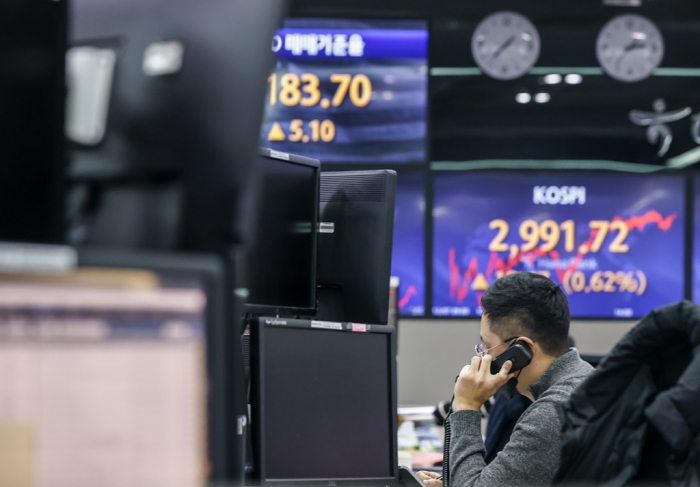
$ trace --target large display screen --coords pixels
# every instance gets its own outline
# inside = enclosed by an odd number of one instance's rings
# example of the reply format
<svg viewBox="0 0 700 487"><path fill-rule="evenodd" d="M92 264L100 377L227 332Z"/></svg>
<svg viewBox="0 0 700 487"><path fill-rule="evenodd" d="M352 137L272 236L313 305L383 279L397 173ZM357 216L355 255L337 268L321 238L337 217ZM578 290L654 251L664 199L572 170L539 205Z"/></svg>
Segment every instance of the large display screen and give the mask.
<svg viewBox="0 0 700 487"><path fill-rule="evenodd" d="M637 318L660 306L681 300L684 296L684 181L682 177L637 176L632 175L548 174L444 173L435 177L433 281L433 316L477 316L481 314L480 299L486 289L500 276L517 271L531 271L545 274L562 287L569 299L572 318Z"/></svg>
<svg viewBox="0 0 700 487"><path fill-rule="evenodd" d="M324 163L426 163L426 132L428 69L427 55L428 34L426 21L309 19L287 19L272 40L272 49L276 55L276 66L269 78L260 146L319 159Z"/></svg>
<svg viewBox="0 0 700 487"><path fill-rule="evenodd" d="M392 258L392 276L399 276L399 298L398 303L400 316L423 316L425 312L425 274L424 227L425 203L424 180L423 174L398 174L395 208L394 232Z"/></svg>

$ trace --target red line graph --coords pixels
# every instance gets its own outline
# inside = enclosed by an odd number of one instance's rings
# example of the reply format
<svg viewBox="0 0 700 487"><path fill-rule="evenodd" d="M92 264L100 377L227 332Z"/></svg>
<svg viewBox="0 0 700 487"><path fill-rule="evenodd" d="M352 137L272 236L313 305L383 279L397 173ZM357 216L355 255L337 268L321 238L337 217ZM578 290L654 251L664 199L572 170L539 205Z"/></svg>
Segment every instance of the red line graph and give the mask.
<svg viewBox="0 0 700 487"><path fill-rule="evenodd" d="M460 305L467 296L474 280L479 274L478 262L475 256L471 258L468 268L462 273L456 261L455 248L449 248L450 299L456 299ZM486 280L489 284L493 275L503 276L524 260L533 263L536 257L549 257L556 261L560 260L560 254L555 250L545 252L537 248L531 251L519 251L515 256L510 256L506 259L499 258L497 252L492 252L484 275ZM676 211L665 218L654 209L641 216L633 216L626 220L618 216L613 217L612 221L624 221L628 229L642 231L647 225L656 224L659 229L666 232L671 228L678 215ZM555 272L560 283L567 272L578 269L579 264L586 254L579 249L570 265L563 270L557 262ZM593 229L588 239L582 247L590 248L599 230Z"/></svg>
<svg viewBox="0 0 700 487"><path fill-rule="evenodd" d="M418 292L415 286L411 285L412 286L409 286L406 292L402 298L400 299L398 305L400 310L401 309L402 309L409 304L411 298L418 295Z"/></svg>

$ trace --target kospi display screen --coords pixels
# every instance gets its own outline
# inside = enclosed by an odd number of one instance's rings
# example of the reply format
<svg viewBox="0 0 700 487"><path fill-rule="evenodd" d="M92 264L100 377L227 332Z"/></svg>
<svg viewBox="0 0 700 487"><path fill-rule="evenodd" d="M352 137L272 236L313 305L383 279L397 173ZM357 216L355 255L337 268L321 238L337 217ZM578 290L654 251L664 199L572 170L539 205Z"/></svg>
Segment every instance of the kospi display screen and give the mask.
<svg viewBox="0 0 700 487"><path fill-rule="evenodd" d="M443 173L435 177L433 284L433 316L480 316L480 297L498 277L514 271L531 271L544 274L561 286L568 298L572 317L585 318L638 318L655 308L681 300L684 296L684 181L683 177L619 175L564 174Z"/></svg>
<svg viewBox="0 0 700 487"><path fill-rule="evenodd" d="M425 202L424 179L423 174L407 174L399 173L397 182L392 259L392 276L400 277L398 306L400 316L423 316L425 312L425 261L424 228Z"/></svg>
<svg viewBox="0 0 700 487"><path fill-rule="evenodd" d="M276 55L276 66L267 81L268 89L260 141L261 146L318 159L325 163L426 163L426 132L428 69L428 33L426 21L406 20L345 20L289 18L272 39L272 49Z"/></svg>

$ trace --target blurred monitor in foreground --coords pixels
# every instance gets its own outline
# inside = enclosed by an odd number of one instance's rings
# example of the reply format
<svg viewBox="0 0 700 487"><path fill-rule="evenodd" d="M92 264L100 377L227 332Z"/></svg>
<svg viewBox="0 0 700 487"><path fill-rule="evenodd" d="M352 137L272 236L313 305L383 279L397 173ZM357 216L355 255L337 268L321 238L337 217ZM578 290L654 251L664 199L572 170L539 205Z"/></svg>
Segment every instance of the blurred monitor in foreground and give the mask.
<svg viewBox="0 0 700 487"><path fill-rule="evenodd" d="M91 218L73 217L73 243L158 248L178 247L192 250L219 251L245 241L252 225L249 191L254 188L256 154L268 72L272 64L270 41L281 20L286 2L275 0L215 0L158 2L135 0L108 1L74 0L71 4L70 50L67 57L68 91L66 132L71 142L69 175L73 183L73 214L89 213ZM170 222L169 227L153 232L154 222ZM114 207L129 209L120 214Z"/></svg>
<svg viewBox="0 0 700 487"><path fill-rule="evenodd" d="M27 2L23 0L3 0L0 4L0 162L0 240L44 242L60 242L63 236L62 224L64 207L62 181L65 168L65 148L63 132L65 97L65 74L64 67L67 20L67 1Z"/></svg>
<svg viewBox="0 0 700 487"><path fill-rule="evenodd" d="M33 485L37 487L113 485L162 485L202 487L206 482L208 460L216 461L221 442L214 437L215 417L206 415L215 405L207 402L207 334L221 327L220 298L221 286L217 260L206 258L167 259L151 256L142 261L120 259L128 268L113 268L115 259L89 253L80 259L88 266L64 273L0 273L0 456L0 485Z"/></svg>

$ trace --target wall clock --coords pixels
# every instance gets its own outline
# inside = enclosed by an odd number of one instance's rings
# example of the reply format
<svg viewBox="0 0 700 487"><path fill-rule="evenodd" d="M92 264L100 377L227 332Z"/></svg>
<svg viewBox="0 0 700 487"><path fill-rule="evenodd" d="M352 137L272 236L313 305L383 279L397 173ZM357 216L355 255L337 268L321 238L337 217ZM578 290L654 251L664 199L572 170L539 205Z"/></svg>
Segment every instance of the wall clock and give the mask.
<svg viewBox="0 0 700 487"><path fill-rule="evenodd" d="M540 49L540 40L538 32L534 25L525 17L519 13L508 11L501 11L487 17L479 23L472 37L472 52L477 65L488 75L499 80L508 80L520 77L527 73L534 65L539 57Z"/></svg>
<svg viewBox="0 0 700 487"><path fill-rule="evenodd" d="M634 14L626 14L614 18L605 25L598 36L596 47L597 58L601 66L607 74L617 80L625 82L637 82L649 77L661 63L664 55L664 44L662 36L657 27L647 18Z"/></svg>

